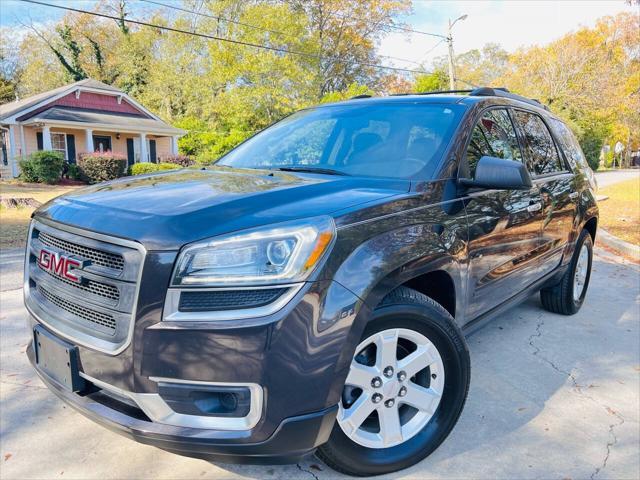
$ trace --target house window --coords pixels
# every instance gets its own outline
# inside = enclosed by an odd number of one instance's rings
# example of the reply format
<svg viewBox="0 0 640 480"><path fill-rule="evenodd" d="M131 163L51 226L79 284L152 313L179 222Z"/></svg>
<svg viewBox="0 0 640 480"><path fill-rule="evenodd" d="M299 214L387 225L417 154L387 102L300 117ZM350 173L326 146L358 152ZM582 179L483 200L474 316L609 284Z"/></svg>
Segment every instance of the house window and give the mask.
<svg viewBox="0 0 640 480"><path fill-rule="evenodd" d="M62 133L51 133L51 140L52 150L62 153L66 161L67 157L66 140L66 135Z"/></svg>

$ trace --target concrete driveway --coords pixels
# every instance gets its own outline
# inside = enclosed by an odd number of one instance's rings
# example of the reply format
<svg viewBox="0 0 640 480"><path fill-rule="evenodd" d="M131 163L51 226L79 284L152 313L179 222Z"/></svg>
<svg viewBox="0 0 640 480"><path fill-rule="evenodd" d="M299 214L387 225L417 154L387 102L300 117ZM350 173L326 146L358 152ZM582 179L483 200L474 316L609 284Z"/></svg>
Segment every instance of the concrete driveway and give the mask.
<svg viewBox="0 0 640 480"><path fill-rule="evenodd" d="M640 269L599 250L595 259L590 293L580 314L570 317L548 314L540 308L537 296L503 315L469 339L472 361L472 379L469 397L461 419L449 438L431 457L412 468L388 478L481 479L493 478L510 479L640 479L640 350ZM169 478L173 479L216 478L281 478L320 479L341 477L313 457L291 466L258 466L217 465L175 455L131 441L94 424L59 401L42 384L29 367L24 353L29 333L25 325L20 286L20 261L17 252L3 252L0 262L2 281L0 324L0 475L1 479L52 478L105 479Z"/></svg>

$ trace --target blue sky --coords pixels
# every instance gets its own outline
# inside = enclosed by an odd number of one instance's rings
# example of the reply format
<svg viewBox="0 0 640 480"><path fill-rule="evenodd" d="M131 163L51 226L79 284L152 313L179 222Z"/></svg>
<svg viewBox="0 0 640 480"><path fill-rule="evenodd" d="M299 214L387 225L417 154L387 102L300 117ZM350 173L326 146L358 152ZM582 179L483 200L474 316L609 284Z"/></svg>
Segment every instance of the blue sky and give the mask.
<svg viewBox="0 0 640 480"><path fill-rule="evenodd" d="M460 1L446 0L413 0L413 13L402 19L411 28L445 35L448 21L467 13L468 19L457 23L454 28L455 49L457 53L480 47L489 42L499 43L509 51L525 46L547 43L582 26L593 26L597 18L625 11L638 13L639 7L627 5L623 0L513 0L507 1L485 0L464 0ZM388 35L379 46L379 53L412 61L429 63L435 57L446 54L446 45L434 37L397 32ZM61 10L25 3L18 0L0 0L0 25L16 29L16 35L20 34L21 27L19 21L44 23L57 20L65 13ZM82 9L91 9L96 5L96 0L42 0L48 3L58 3ZM133 5L134 11L152 10L158 7L138 1ZM409 67L413 64L385 59L385 63ZM165 3L181 3L177 0L159 0Z"/></svg>

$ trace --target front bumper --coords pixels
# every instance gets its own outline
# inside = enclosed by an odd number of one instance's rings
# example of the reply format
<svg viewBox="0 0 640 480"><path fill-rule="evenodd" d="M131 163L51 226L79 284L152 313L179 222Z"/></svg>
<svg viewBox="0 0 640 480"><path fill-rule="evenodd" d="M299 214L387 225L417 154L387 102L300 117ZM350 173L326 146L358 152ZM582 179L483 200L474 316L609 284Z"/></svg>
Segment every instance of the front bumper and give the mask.
<svg viewBox="0 0 640 480"><path fill-rule="evenodd" d="M49 377L36 366L33 345L29 344L27 354L38 375L48 388L61 399L87 417L111 430L141 443L151 445L181 455L230 463L264 463L269 464L294 463L302 457L314 451L318 446L327 441L334 423L337 411L337 406L311 413L288 418L282 421L270 437L261 442L251 442L251 431L229 431L180 427L156 423L149 420L142 411L126 403L119 401L103 389L95 387L85 394L80 394L72 392Z"/></svg>
<svg viewBox="0 0 640 480"><path fill-rule="evenodd" d="M336 282L326 281L309 283L279 312L263 319L257 324L246 325L230 322L223 326L204 323L160 321L164 299L162 289L148 288L169 275L173 256L151 254L147 257L156 265L167 265L161 269L148 268L143 274L142 288L145 307L139 308L131 344L120 354L112 355L79 345L78 350L80 373L93 384L88 393L72 393L33 365L43 381L56 395L93 420L132 439L179 454L228 462L289 463L309 453L327 440L333 426L342 389L360 332L352 327L357 315L370 315L369 308L349 291ZM111 393L130 393L133 399L140 395L158 395L158 379L172 379L189 383L214 383L232 385L257 385L264 394L259 419L245 428L234 429L202 424L176 425L129 401ZM31 315L27 323L33 328L43 323ZM34 352L31 344L27 350L30 361L34 364Z"/></svg>

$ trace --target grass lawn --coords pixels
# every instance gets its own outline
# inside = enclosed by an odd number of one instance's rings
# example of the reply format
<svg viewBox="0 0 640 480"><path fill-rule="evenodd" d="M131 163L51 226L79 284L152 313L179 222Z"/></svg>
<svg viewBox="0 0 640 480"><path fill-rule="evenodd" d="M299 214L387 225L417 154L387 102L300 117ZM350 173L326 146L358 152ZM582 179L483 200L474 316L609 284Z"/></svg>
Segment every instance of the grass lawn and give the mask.
<svg viewBox="0 0 640 480"><path fill-rule="evenodd" d="M24 247L31 213L33 212L34 208L8 208L0 207L0 248ZM53 198L78 188L77 186L62 186L38 184L28 184L11 181L2 181L0 184L0 196L3 198L32 198L42 203L46 202Z"/></svg>
<svg viewBox="0 0 640 480"><path fill-rule="evenodd" d="M599 226L606 230L613 235L636 245L640 245L640 178L621 182L599 190L597 194L609 196L609 198L599 203L600 215Z"/></svg>

